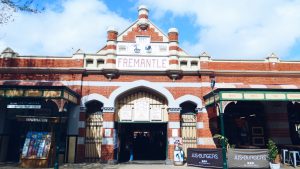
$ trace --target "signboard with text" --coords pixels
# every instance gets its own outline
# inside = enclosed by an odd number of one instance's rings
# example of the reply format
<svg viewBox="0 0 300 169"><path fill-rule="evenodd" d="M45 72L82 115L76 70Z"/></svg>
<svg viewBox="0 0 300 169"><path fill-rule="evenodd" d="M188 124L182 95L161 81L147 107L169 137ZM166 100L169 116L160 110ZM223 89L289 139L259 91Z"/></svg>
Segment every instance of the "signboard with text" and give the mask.
<svg viewBox="0 0 300 169"><path fill-rule="evenodd" d="M228 164L229 168L269 168L269 164L267 160L267 149L229 149L228 152Z"/></svg>
<svg viewBox="0 0 300 169"><path fill-rule="evenodd" d="M194 166L206 168L223 168L222 149L206 149L192 148L188 148L187 153L187 165L190 166Z"/></svg>
<svg viewBox="0 0 300 169"><path fill-rule="evenodd" d="M124 70L155 70L159 71L163 70L167 70L168 66L169 66L168 57L145 57L135 56L137 57L131 56L117 56L116 61L116 65L117 69Z"/></svg>

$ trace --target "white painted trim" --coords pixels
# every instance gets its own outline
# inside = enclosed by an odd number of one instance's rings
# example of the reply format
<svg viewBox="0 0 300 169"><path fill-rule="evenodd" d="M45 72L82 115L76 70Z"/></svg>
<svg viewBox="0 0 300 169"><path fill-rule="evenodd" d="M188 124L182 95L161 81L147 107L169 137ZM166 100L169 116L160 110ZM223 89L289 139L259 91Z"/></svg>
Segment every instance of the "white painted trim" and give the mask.
<svg viewBox="0 0 300 169"><path fill-rule="evenodd" d="M175 104L174 100L173 95L165 88L160 84L159 83L155 83L143 80L137 80L139 81L135 81L128 83L128 85L120 87L112 92L110 96L109 95L108 103L104 105L106 106L104 107L114 107L115 103L117 97L126 92L136 88L143 87L153 90L159 93L165 97L167 99L169 108L170 107L179 107Z"/></svg>
<svg viewBox="0 0 300 169"><path fill-rule="evenodd" d="M251 89L252 88L267 88L267 86L265 85L261 85L258 84L254 85L249 85Z"/></svg>
<svg viewBox="0 0 300 169"><path fill-rule="evenodd" d="M202 108L202 101L199 97L192 95L185 95L183 96L182 96L176 99L175 102L175 103L179 105L184 102L189 101L195 103L197 106L197 108Z"/></svg>
<svg viewBox="0 0 300 169"><path fill-rule="evenodd" d="M95 100L100 102L103 103L104 106L108 101L109 100L105 97L99 94L94 93L83 97L82 96L81 102L81 106L84 107L85 107L85 104L90 101Z"/></svg>
<svg viewBox="0 0 300 169"><path fill-rule="evenodd" d="M168 122L168 128L175 129L179 129L180 127L180 122Z"/></svg>
<svg viewBox="0 0 300 169"><path fill-rule="evenodd" d="M107 121L103 122L103 128L108 128L106 129L110 128L114 128L114 124L116 124L112 121Z"/></svg>
<svg viewBox="0 0 300 169"><path fill-rule="evenodd" d="M286 89L297 89L299 88L295 85L279 85L281 88Z"/></svg>
<svg viewBox="0 0 300 169"><path fill-rule="evenodd" d="M77 144L85 144L85 138L83 137L78 137L77 142Z"/></svg>
<svg viewBox="0 0 300 169"><path fill-rule="evenodd" d="M197 122L197 129L203 129L204 127L204 122Z"/></svg>
<svg viewBox="0 0 300 169"><path fill-rule="evenodd" d="M114 145L114 141L113 138L102 138L102 145Z"/></svg>
<svg viewBox="0 0 300 169"><path fill-rule="evenodd" d="M78 128L85 128L85 121L78 121Z"/></svg>
<svg viewBox="0 0 300 169"><path fill-rule="evenodd" d="M204 137L200 138L197 138L197 144L200 145L215 145L214 141L213 141L212 137Z"/></svg>

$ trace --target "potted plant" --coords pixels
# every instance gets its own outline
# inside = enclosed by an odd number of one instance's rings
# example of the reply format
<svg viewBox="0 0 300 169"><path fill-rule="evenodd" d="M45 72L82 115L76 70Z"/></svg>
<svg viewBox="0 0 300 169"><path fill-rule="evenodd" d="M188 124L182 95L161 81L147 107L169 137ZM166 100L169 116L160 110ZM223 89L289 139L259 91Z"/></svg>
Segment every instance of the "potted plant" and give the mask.
<svg viewBox="0 0 300 169"><path fill-rule="evenodd" d="M279 158L278 149L275 143L270 139L269 138L267 146L268 150L268 159L270 166L271 169L280 169L280 163Z"/></svg>

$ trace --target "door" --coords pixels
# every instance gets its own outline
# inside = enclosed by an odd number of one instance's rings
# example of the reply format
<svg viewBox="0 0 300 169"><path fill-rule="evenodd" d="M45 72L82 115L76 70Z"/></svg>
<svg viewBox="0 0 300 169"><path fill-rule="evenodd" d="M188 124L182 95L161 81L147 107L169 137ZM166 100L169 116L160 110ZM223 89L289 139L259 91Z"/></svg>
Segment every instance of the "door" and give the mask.
<svg viewBox="0 0 300 169"><path fill-rule="evenodd" d="M96 112L97 113L90 114L87 119L86 122L86 128L85 147L85 161L88 162L95 162L100 161L101 153L102 134L103 120L102 113Z"/></svg>
<svg viewBox="0 0 300 169"><path fill-rule="evenodd" d="M196 114L192 113L186 113L181 115L181 132L183 144L182 146L185 153L185 158L187 154L187 148L196 148L197 146L196 128L197 121Z"/></svg>

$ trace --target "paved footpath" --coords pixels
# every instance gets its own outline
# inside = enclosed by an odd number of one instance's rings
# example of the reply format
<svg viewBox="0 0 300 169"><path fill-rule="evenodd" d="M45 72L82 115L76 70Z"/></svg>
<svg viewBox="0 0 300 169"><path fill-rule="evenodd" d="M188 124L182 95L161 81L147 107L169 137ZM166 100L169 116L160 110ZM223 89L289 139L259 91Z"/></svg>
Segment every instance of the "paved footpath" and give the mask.
<svg viewBox="0 0 300 169"><path fill-rule="evenodd" d="M109 165L105 165L98 163L87 163L89 164L83 163L79 163L81 164L65 164L60 166L59 168L62 169L188 169L186 168L193 169L202 169L198 167L192 167L184 165L184 166L165 165L163 164L125 164ZM22 169L15 164L1 164L0 162L0 169ZM287 165L283 165L282 164L281 169L295 169L295 168ZM300 167L299 165L296 169L300 169Z"/></svg>

